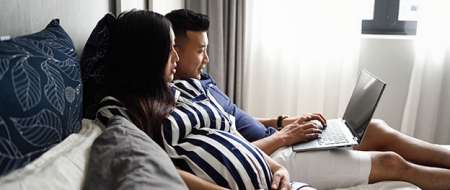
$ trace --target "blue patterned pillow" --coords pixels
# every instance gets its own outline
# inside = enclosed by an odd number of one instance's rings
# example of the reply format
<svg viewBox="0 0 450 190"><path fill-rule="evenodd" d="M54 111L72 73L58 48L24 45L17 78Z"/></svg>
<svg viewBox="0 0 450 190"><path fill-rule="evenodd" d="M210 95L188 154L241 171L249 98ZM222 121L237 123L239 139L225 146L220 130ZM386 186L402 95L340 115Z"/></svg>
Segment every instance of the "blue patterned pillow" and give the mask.
<svg viewBox="0 0 450 190"><path fill-rule="evenodd" d="M30 35L18 37L5 41L0 41L0 162L0 175L4 175L11 171L27 164L72 133L78 132L81 126L82 104L82 88L79 64L72 40L59 24L59 20L55 19L42 31Z"/></svg>

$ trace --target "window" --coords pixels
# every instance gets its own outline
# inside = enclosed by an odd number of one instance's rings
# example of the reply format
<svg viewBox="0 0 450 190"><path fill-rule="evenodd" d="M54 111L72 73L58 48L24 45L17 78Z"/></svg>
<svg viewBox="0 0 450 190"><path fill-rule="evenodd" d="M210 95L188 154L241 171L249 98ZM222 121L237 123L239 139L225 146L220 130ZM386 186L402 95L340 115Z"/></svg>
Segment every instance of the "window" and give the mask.
<svg viewBox="0 0 450 190"><path fill-rule="evenodd" d="M417 20L418 4L418 0L366 0L366 15L363 15L362 26L362 34L382 34L405 35L415 35L416 33Z"/></svg>

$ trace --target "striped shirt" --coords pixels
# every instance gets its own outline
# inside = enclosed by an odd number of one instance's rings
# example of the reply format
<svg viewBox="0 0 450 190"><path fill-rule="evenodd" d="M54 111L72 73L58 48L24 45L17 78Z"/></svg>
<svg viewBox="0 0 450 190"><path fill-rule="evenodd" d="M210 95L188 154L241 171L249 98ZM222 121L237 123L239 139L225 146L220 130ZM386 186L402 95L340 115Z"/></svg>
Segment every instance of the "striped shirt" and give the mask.
<svg viewBox="0 0 450 190"><path fill-rule="evenodd" d="M226 112L208 91L203 88L199 80L194 79L174 81L171 87L174 93L176 104L174 109L168 118L164 120L162 130L164 144L164 148L169 155L176 166L181 169L189 172L206 180L227 188L236 189L270 189L272 175L269 167L264 158L262 151L243 138L236 130L235 121L234 117Z"/></svg>

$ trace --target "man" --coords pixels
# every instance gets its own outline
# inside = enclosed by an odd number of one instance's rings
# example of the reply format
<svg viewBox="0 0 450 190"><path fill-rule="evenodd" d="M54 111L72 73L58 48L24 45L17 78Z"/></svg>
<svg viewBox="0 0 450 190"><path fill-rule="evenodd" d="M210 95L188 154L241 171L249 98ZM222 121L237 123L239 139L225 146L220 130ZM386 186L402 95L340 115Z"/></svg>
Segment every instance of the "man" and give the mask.
<svg viewBox="0 0 450 190"><path fill-rule="evenodd" d="M165 16L171 21L176 37L176 49L180 58L178 64L175 79L182 80L192 78L201 80L203 86L219 103L225 111L235 116L237 129L242 135L288 169L292 180L302 181L320 189L342 187L388 180L396 180L407 181L425 189L450 189L450 150L445 147L425 142L405 135L391 128L384 122L380 120L371 120L363 141L351 150L322 151L295 153L289 146L293 144L317 138L321 131L310 120L317 120L326 125L324 117L320 114L307 114L297 117L278 117L274 119L260 119L256 120L233 104L218 88L210 76L203 73L203 68L210 62L207 53L208 41L207 32L209 25L209 21L206 15L199 14L189 10L183 9L170 12ZM277 126L277 122L280 127L279 131L269 126Z"/></svg>

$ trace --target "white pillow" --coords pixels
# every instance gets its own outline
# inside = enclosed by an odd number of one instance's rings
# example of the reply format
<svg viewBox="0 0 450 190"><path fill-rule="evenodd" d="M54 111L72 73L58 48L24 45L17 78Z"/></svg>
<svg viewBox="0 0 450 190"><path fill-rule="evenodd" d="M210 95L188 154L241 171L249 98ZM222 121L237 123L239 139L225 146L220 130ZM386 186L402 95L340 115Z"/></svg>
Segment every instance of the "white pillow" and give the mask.
<svg viewBox="0 0 450 190"><path fill-rule="evenodd" d="M23 168L14 171L7 175L0 178L0 189L5 190L21 190L26 189L41 190L69 190L76 189L78 190L82 188L86 167L91 146L96 137L100 135L102 130L93 120L83 119L82 123L82 127L79 133L72 134L63 141L52 148L37 159L27 165Z"/></svg>

